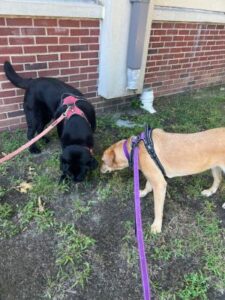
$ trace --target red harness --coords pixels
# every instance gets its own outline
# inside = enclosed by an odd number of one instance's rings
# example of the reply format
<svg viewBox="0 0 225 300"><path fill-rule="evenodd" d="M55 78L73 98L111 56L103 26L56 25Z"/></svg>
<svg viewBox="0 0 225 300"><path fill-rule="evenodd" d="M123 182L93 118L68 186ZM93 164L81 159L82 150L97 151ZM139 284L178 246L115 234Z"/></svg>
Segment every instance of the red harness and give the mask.
<svg viewBox="0 0 225 300"><path fill-rule="evenodd" d="M76 115L78 115L84 118L88 123L91 127L90 123L84 113L76 104L77 101L80 100L80 99L73 96L67 96L67 97L63 99L63 105L66 105L68 108L66 112L65 113L67 121L71 116ZM93 153L93 149L86 147L90 152L92 155Z"/></svg>
<svg viewBox="0 0 225 300"><path fill-rule="evenodd" d="M86 119L88 123L90 123L89 122L83 111L76 105L76 102L81 99L72 96L67 96L67 97L63 99L63 105L65 105L71 109L69 109L67 110L66 114L66 118L68 119L73 115L75 114L80 116Z"/></svg>

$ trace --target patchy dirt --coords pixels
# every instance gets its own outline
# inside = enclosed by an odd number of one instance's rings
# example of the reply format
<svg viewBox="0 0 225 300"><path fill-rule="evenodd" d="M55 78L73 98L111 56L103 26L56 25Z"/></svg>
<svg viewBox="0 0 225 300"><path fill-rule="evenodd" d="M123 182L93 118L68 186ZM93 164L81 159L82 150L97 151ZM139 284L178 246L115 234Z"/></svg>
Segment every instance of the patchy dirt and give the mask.
<svg viewBox="0 0 225 300"><path fill-rule="evenodd" d="M53 232L46 232L42 234L37 234L33 228L28 231L8 240L1 241L0 253L1 257L0 264L0 284L1 300L9 300L16 299L14 300L29 299L41 299L41 296L44 291L47 279L48 276L53 275L56 271L54 264L55 263L54 256L54 247L55 241Z"/></svg>
<svg viewBox="0 0 225 300"><path fill-rule="evenodd" d="M115 299L138 300L142 299L142 292L138 256L134 232L134 218L132 183L132 172L129 170L103 175L97 170L87 178L86 182L75 185L71 184L60 189L57 184L59 173L58 157L60 153L59 143L54 133L48 145L43 145L43 151L40 155L32 156L27 152L13 163L9 163L6 169L0 169L0 202L1 210L7 203L11 209L9 216L0 218L0 251L0 300L36 300L43 299L66 300L91 300ZM142 199L143 222L153 299L158 300L180 299L204 299L203 295L210 300L224 299L225 289L223 282L224 245L223 241L224 237L225 211L220 207L225 200L224 184L217 194L208 199L201 196L200 192L212 182L210 172L202 175L169 180L165 206L162 235L152 236L149 229L154 217L153 194ZM130 117L132 122L143 125L149 117L153 126L163 125L171 130L175 125L182 131L187 129L189 124L201 129L207 123L206 119L195 119L194 113L190 113L190 99L186 101L189 109L181 111L181 105L175 104L169 99L169 107L165 109L165 99L156 105L157 115L151 116L139 109L103 118L95 136L96 140L95 156L100 160L103 149L121 138L140 131L140 127L122 129L115 126L115 120L125 116L125 120ZM72 253L65 265L59 263L59 246L63 241L61 230L72 224L78 233L96 241L87 251L82 250L84 263L89 266L91 271L87 274L83 283L75 285L76 277L75 268L82 272L84 264L77 266ZM202 274L208 280L206 292L201 282L196 288L191 281L188 287L184 277L189 274L195 279L196 274ZM14 188L19 182L27 180L34 185L34 190L22 194ZM44 216L38 214L37 207L26 206L36 202L40 196L49 215ZM4 235L5 227L14 225L18 230L17 234L13 232L9 237ZM17 139L16 133L10 133L10 137L5 141L7 145ZM217 116L215 125L224 125ZM210 258L215 267L216 273L211 269ZM30 166L34 169L32 177L28 171ZM205 107L205 94L200 96ZM187 287L190 292L189 298L185 295ZM146 183L141 175L141 187ZM39 229L47 220L49 225ZM48 178L49 189L44 185ZM5 150L2 142L0 152ZM221 110L221 102L216 109ZM213 96L207 92L208 98ZM189 113L191 118L186 118ZM203 113L202 118L207 114ZM196 294L200 290L201 294Z"/></svg>

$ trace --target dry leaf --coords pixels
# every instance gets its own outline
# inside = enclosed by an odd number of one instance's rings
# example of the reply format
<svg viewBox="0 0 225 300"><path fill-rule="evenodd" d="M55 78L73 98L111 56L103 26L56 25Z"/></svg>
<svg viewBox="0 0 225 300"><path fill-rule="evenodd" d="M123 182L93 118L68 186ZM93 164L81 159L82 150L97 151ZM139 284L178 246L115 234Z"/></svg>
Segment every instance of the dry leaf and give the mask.
<svg viewBox="0 0 225 300"><path fill-rule="evenodd" d="M44 208L44 202L42 205L41 197L38 197L38 211L42 213L42 211L43 213L45 209Z"/></svg>
<svg viewBox="0 0 225 300"><path fill-rule="evenodd" d="M31 183L23 182L21 183L19 183L21 184L17 186L17 190L21 193L27 193L31 188L32 190L32 185Z"/></svg>

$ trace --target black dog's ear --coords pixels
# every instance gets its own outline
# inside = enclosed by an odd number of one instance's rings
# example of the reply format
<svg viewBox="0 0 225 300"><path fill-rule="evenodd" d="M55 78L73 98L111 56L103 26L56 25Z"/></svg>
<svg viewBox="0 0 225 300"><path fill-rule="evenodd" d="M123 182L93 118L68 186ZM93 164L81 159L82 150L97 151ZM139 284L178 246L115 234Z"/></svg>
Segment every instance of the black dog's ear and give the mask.
<svg viewBox="0 0 225 300"><path fill-rule="evenodd" d="M88 163L88 165L92 171L93 170L96 169L98 166L98 161L93 157L91 157L91 159Z"/></svg>

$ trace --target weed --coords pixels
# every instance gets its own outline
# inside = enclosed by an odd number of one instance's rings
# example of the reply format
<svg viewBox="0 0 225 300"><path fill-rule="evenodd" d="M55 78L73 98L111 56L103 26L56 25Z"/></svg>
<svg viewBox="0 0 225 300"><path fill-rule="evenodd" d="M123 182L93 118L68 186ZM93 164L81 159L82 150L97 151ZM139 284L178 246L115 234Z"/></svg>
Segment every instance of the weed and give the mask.
<svg viewBox="0 0 225 300"><path fill-rule="evenodd" d="M0 204L0 217L1 219L5 219L11 217L12 213L13 213L13 209L12 208L9 204L5 203L6 204Z"/></svg>
<svg viewBox="0 0 225 300"><path fill-rule="evenodd" d="M77 286L84 288L84 286L90 276L91 272L91 267L89 262L84 260L85 258L90 250L90 249L95 243L94 239L91 238L82 234L75 228L73 224L63 224L61 223L57 225L58 230L57 234L60 239L56 255L56 265L58 268L58 272L57 276L55 280L50 280L49 285L46 296L51 299L56 294L63 299L64 296L67 290L70 290Z"/></svg>
<svg viewBox="0 0 225 300"><path fill-rule="evenodd" d="M87 204L89 205L83 204L85 203L80 200L81 199L76 199L74 202L74 213L77 219L81 217L84 214L88 213L90 210L90 203Z"/></svg>
<svg viewBox="0 0 225 300"><path fill-rule="evenodd" d="M34 220L37 225L39 230L42 231L51 227L54 225L53 212L45 208L41 213L38 209L37 201L33 200L30 200L23 208L20 212L20 224L22 229L24 230L24 229L30 222L30 221Z"/></svg>
<svg viewBox="0 0 225 300"><path fill-rule="evenodd" d="M191 273L184 276L184 285L183 289L178 292L178 296L182 299L184 300L199 299L207 299L207 297L206 293L209 285L208 282L208 278L201 272L197 272L199 273Z"/></svg>
<svg viewBox="0 0 225 300"><path fill-rule="evenodd" d="M6 204L0 204L0 239L7 238L9 238L17 234L19 231L18 227L10 220L13 214L13 210L11 206L9 204L5 203Z"/></svg>
<svg viewBox="0 0 225 300"><path fill-rule="evenodd" d="M6 189L0 186L0 199L4 197L6 193Z"/></svg>

